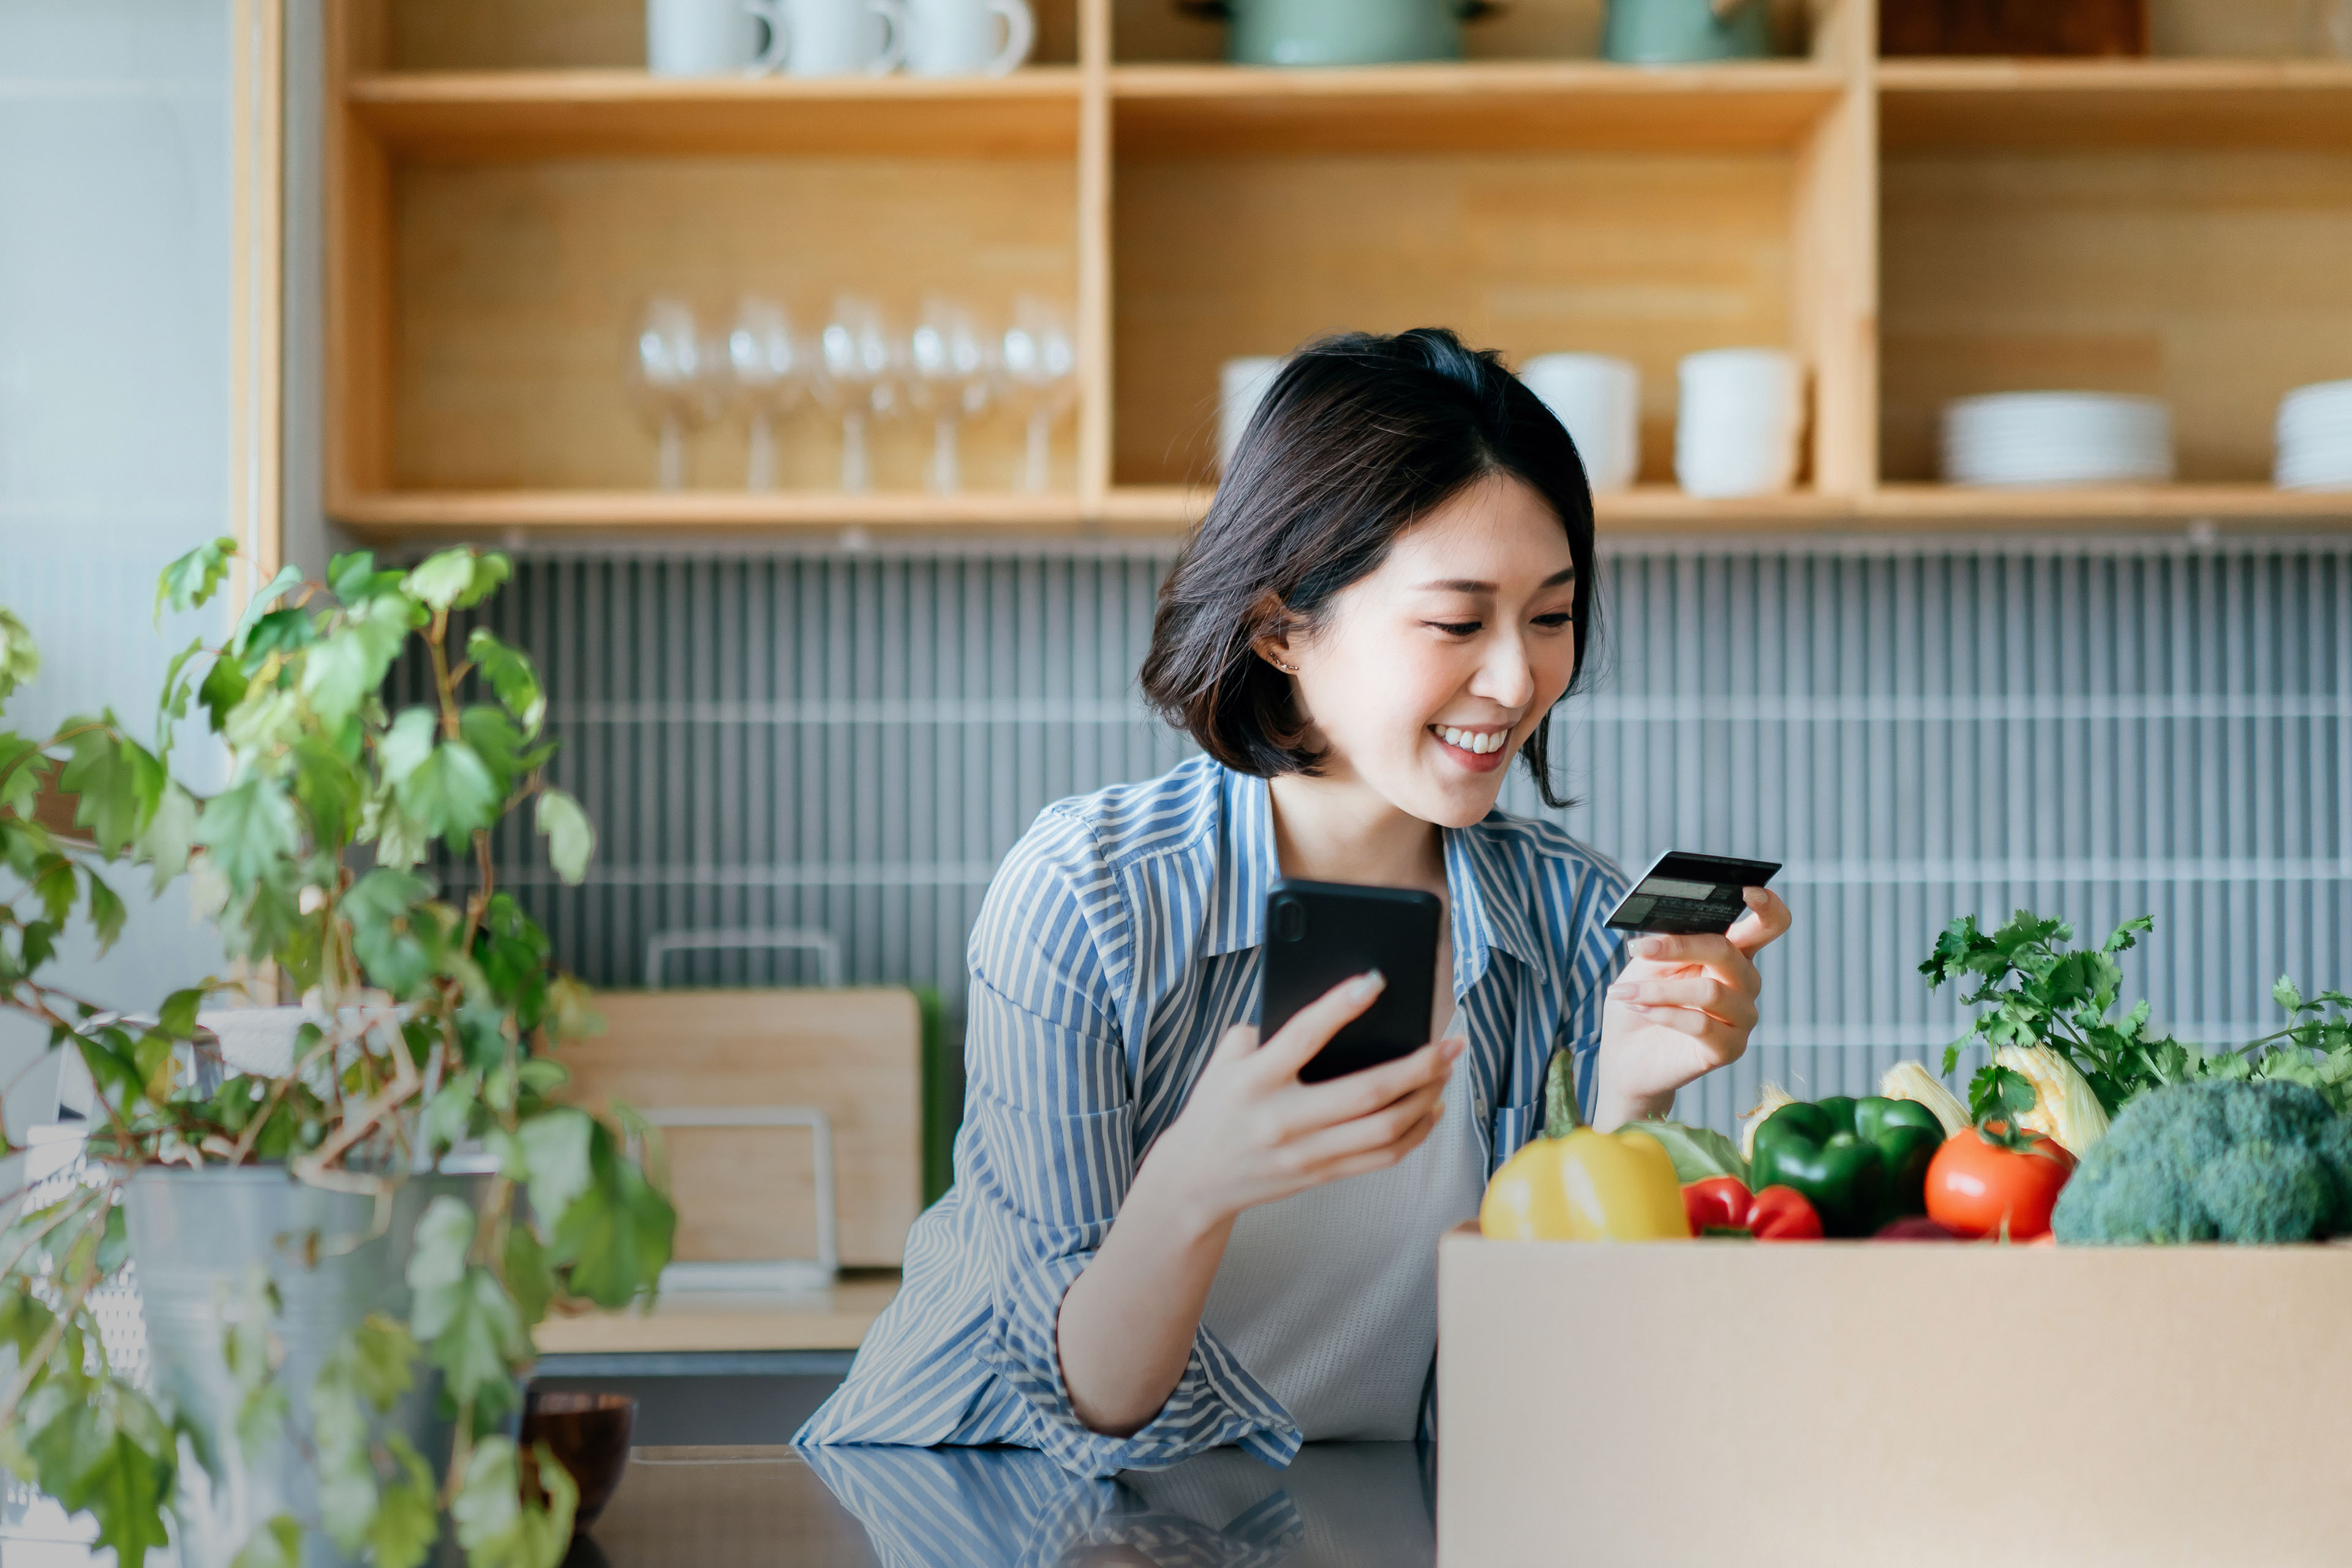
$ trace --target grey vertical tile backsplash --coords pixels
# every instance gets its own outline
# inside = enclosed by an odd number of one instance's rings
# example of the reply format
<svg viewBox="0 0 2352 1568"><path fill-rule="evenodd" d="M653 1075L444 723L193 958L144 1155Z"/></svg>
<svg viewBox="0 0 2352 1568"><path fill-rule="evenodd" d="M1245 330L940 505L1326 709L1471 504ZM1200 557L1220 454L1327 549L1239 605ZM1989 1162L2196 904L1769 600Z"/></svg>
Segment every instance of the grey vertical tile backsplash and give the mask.
<svg viewBox="0 0 2352 1568"><path fill-rule="evenodd" d="M1798 928L1766 960L1765 1022L1746 1061L1685 1094L1681 1115L1727 1127L1769 1078L1804 1094L1864 1090L1898 1056L1930 1056L1958 1031L1953 996L1928 994L1915 967L1948 918L2031 907L2098 930L2146 911L2158 928L2130 963L2131 983L2185 1038L2248 1039L2274 1021L2268 985L2284 970L2310 985L2352 982L2352 550L2322 545L2031 542L1978 546L1722 545L1621 549L1606 555L1603 662L1554 721L1572 832L1629 864L1673 846L1779 859ZM1045 803L1171 766L1190 747L1142 710L1134 687L1166 550L1067 544L892 552L524 557L496 623L541 660L563 750L553 768L599 825L598 860L585 888L562 889L520 836L496 847L503 875L544 916L564 961L599 985L642 984L647 941L660 931L721 927L816 927L839 941L851 982L935 984L960 1013L964 942L993 865ZM795 954L722 952L673 959L671 984L791 984L814 975ZM1543 811L1524 775L1515 775L1505 806Z"/></svg>

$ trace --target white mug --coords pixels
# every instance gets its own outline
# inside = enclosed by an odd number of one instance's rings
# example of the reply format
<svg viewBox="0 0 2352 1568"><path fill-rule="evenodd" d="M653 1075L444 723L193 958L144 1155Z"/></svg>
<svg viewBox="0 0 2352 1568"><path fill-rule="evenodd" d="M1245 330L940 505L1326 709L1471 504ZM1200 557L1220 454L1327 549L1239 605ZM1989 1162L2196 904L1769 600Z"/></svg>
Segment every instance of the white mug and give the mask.
<svg viewBox="0 0 2352 1568"><path fill-rule="evenodd" d="M1681 404L1678 415L1675 467L1681 487L1693 496L1725 499L1782 493L1793 487L1804 413L1804 376L1796 356L1779 349L1719 349L1686 356L1679 366Z"/></svg>
<svg viewBox="0 0 2352 1568"><path fill-rule="evenodd" d="M1243 436L1284 361L1274 356L1245 356L1224 361L1221 367L1217 437L1218 469L1221 475L1229 469Z"/></svg>
<svg viewBox="0 0 2352 1568"><path fill-rule="evenodd" d="M1034 18L1026 0L906 0L908 26L907 64L910 74L929 77L1008 74L1025 61L1034 42ZM1004 34L1001 46L992 41L992 21L1002 18Z"/></svg>
<svg viewBox="0 0 2352 1568"><path fill-rule="evenodd" d="M646 0L646 56L649 73L666 77L705 76L737 72L751 65L760 52L760 24L740 0Z"/></svg>
<svg viewBox="0 0 2352 1568"><path fill-rule="evenodd" d="M754 73L764 74L782 68L789 77L809 78L888 74L901 63L907 37L906 19L900 0L742 0L743 9L769 23L770 45L753 64Z"/></svg>
<svg viewBox="0 0 2352 1568"><path fill-rule="evenodd" d="M1520 378L1565 426L1582 461L1591 489L1596 494L1622 490L1632 485L1639 469L1640 411L1640 373L1635 363L1611 356L1583 353L1549 353L1530 358L1520 372Z"/></svg>

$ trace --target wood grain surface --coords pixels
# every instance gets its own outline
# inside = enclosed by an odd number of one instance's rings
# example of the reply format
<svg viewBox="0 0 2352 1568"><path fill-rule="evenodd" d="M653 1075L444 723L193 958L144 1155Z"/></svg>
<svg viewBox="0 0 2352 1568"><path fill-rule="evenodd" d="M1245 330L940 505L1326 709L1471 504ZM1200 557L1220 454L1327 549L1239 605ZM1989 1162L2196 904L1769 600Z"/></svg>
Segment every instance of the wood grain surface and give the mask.
<svg viewBox="0 0 2352 1568"><path fill-rule="evenodd" d="M565 1045L558 1058L572 1074L571 1093L598 1108L618 1100L638 1108L811 1104L827 1111L835 1137L841 1258L846 1267L897 1265L920 1202L920 1025L915 996L902 989L600 992L595 1003L606 1024L604 1033ZM680 1215L675 1254L682 1260L767 1259L815 1255L814 1180L808 1133L786 1130L671 1130L665 1132L672 1195Z"/></svg>

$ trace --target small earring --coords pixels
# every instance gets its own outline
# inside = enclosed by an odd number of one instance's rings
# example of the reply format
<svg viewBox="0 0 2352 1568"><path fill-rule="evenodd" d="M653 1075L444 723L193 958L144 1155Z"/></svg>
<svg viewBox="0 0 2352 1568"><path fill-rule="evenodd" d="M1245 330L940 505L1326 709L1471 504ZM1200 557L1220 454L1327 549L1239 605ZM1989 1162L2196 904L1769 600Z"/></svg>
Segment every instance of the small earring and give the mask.
<svg viewBox="0 0 2352 1568"><path fill-rule="evenodd" d="M1276 668L1284 672L1295 674L1299 672L1299 667L1294 665L1283 664L1276 660Z"/></svg>

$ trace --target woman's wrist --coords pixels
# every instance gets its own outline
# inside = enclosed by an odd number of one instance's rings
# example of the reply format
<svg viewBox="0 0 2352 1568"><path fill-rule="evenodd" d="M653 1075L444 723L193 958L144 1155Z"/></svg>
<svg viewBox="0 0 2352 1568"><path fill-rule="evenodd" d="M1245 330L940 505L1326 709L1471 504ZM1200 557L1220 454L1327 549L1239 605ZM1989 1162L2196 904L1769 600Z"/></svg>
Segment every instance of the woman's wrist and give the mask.
<svg viewBox="0 0 2352 1568"><path fill-rule="evenodd" d="M1149 1230L1181 1247L1208 1241L1229 1230L1236 1213L1219 1204L1203 1184L1193 1180L1191 1162L1183 1158L1183 1144L1176 1140L1177 1127L1171 1127L1143 1158L1119 1210L1122 1216L1139 1206L1149 1217Z"/></svg>

